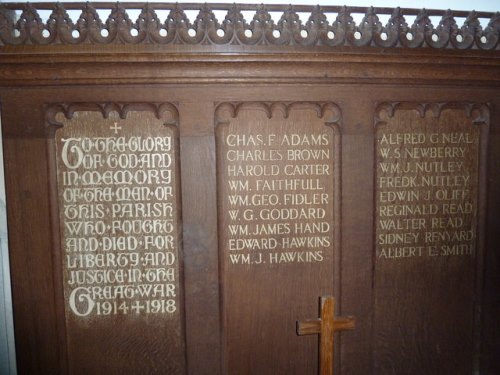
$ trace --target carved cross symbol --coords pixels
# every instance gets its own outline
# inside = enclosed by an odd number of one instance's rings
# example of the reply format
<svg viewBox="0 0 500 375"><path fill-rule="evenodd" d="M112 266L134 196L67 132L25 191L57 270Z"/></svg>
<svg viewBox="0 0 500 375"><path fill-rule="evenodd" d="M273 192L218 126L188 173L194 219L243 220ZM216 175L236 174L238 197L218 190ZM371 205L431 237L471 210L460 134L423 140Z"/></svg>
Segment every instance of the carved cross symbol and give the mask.
<svg viewBox="0 0 500 375"><path fill-rule="evenodd" d="M117 124L117 122L114 122L114 125L110 127L110 130L114 130L116 136L117 133L118 135L118 130L121 130L122 128L123 127L119 127Z"/></svg>
<svg viewBox="0 0 500 375"><path fill-rule="evenodd" d="M321 297L321 310L319 319L308 320L300 322L299 320L297 323L297 334L300 335L320 334L320 375L333 375L333 363L334 335L335 331L350 330L355 329L355 319L352 317L348 317L335 319L334 314L334 299L331 296Z"/></svg>

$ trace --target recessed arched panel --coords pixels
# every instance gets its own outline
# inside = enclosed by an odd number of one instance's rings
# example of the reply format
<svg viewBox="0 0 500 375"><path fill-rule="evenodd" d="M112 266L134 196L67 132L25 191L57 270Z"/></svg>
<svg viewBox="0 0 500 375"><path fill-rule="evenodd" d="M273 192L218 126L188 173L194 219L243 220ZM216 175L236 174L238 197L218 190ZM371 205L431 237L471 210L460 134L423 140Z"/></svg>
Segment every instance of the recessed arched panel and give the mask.
<svg viewBox="0 0 500 375"><path fill-rule="evenodd" d="M317 299L310 296L330 295L339 290L338 264L340 257L340 134L341 112L335 103L318 103L244 102L219 104L216 111L216 125L219 244L224 351L224 365L227 373L313 373L317 371L317 338L297 336L294 328L296 320L314 316L317 312ZM286 353L296 359L289 362Z"/></svg>
<svg viewBox="0 0 500 375"><path fill-rule="evenodd" d="M408 365L424 373L443 373L470 374L473 370L475 345L478 345L479 329L476 323L480 316L480 295L484 254L484 233L481 229L485 214L485 166L490 114L488 105L469 103L381 103L376 112L375 179L374 289L374 371L378 374L404 372Z"/></svg>
<svg viewBox="0 0 500 375"><path fill-rule="evenodd" d="M64 324L61 323L61 349L66 348L67 369L71 373L121 373L129 367L141 372L182 374L186 372L183 307L180 192L178 126L178 110L171 104L120 103L114 104L74 103L48 106L47 111L47 127L50 157L50 168L53 203L54 243L55 280L58 285L59 308L64 310Z"/></svg>

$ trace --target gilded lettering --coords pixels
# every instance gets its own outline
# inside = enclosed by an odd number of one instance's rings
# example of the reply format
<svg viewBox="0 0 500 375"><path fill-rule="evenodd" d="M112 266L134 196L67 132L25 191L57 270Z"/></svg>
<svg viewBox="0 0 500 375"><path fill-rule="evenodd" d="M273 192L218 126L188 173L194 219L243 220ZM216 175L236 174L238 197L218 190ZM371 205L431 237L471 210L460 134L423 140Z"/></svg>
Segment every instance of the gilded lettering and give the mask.
<svg viewBox="0 0 500 375"><path fill-rule="evenodd" d="M63 258L65 293L67 300L67 312L81 318L98 315L174 313L177 309L177 265L176 214L174 188L175 155L172 135L152 136L148 135L159 131L171 133L160 121L145 130L146 136L124 135L127 122L120 126L114 122L116 128L122 133L118 136L109 136L105 133L112 129L99 113L85 112L83 116L79 112L73 117L88 116L97 136L89 136L69 119L67 125L56 133L58 186L62 242L65 254ZM141 119L141 115L129 113L137 121ZM67 131L73 136L66 136Z"/></svg>
<svg viewBox="0 0 500 375"><path fill-rule="evenodd" d="M332 242L331 207L333 199L331 190L328 186L333 170L333 159L332 138L323 128L321 133L307 132L303 133L295 132L282 134L272 133L267 135L240 133L240 128L232 129L222 136L224 148L220 150L219 157L223 157L222 182L224 187L223 210L226 220L224 232L228 263L232 265L252 266L274 264L322 262L324 258L323 249L331 248Z"/></svg>
<svg viewBox="0 0 500 375"><path fill-rule="evenodd" d="M465 131L447 131L444 127L440 133L431 128L409 132L404 130L389 132L379 129L377 145L376 209L377 219L376 239L377 249L377 259L409 259L417 257L474 256L473 245L475 238L475 212L477 208L475 202L477 170L478 144L477 129L469 128Z"/></svg>

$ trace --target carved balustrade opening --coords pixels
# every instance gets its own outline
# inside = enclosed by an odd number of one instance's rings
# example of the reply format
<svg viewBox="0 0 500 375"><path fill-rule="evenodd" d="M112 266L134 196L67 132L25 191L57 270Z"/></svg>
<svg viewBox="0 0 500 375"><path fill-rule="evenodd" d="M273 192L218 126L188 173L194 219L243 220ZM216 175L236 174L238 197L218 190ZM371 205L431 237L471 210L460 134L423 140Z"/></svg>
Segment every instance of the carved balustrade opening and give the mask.
<svg viewBox="0 0 500 375"><path fill-rule="evenodd" d="M489 12L414 9L335 6L300 6L232 4L121 3L0 3L0 40L3 45L96 44L135 44L184 45L296 46L309 47L315 46L334 47L347 45L356 47L371 46L386 48L399 47L415 48L419 47L494 50L498 48L500 15ZM193 15L193 19L188 19L187 13Z"/></svg>

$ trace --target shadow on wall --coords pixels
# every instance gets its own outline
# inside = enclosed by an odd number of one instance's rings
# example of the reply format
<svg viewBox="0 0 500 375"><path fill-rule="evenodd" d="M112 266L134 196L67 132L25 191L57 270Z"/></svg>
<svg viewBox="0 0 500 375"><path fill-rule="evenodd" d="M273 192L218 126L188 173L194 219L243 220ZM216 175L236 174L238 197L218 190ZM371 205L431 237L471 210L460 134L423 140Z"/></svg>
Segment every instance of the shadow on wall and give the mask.
<svg viewBox="0 0 500 375"><path fill-rule="evenodd" d="M7 231L6 206L4 174L3 153L1 135L0 136L0 374L13 375L17 373L16 368L12 305L10 277Z"/></svg>

